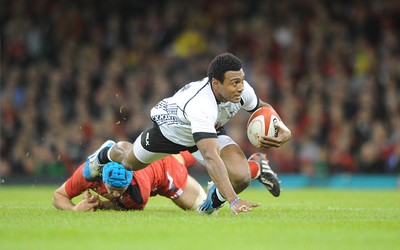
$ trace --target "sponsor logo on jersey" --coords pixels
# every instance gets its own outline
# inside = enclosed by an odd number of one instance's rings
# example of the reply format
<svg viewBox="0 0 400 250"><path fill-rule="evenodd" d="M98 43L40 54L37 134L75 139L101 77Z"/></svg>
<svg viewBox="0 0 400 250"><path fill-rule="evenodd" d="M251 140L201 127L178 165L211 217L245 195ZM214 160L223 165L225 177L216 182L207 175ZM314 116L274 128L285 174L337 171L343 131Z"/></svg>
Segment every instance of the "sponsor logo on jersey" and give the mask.
<svg viewBox="0 0 400 250"><path fill-rule="evenodd" d="M146 140L146 146L149 146L150 145L149 138L149 133L146 133L146 137L145 142Z"/></svg>

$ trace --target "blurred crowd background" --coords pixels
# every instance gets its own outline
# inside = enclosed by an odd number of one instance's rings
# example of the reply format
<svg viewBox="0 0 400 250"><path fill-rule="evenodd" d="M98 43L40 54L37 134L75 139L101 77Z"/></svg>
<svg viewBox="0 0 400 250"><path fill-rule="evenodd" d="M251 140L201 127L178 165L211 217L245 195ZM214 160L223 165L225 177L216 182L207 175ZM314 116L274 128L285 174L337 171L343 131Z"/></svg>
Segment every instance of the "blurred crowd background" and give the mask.
<svg viewBox="0 0 400 250"><path fill-rule="evenodd" d="M0 97L1 107L0 176L62 177L68 175L107 139L133 141L141 130L150 125L149 112L154 104L173 93L186 83L205 77L209 63L217 54L228 51L242 59L247 79L261 99L273 105L292 132L292 140L281 148L265 150L272 166L278 174L297 173L313 176L347 173L399 174L400 167L400 5L398 0L372 1L274 0L193 0L189 1L81 0L1 0L0 4L1 50L1 76ZM248 156L259 150L250 144L246 135L246 124L249 114L243 111L232 120L226 129Z"/></svg>

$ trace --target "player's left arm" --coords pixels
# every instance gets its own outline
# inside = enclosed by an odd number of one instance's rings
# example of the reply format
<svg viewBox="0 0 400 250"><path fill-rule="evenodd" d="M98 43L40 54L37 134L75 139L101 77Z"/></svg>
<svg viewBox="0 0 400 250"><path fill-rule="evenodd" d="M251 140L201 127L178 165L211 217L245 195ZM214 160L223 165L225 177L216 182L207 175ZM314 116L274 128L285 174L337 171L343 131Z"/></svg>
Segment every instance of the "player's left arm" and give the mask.
<svg viewBox="0 0 400 250"><path fill-rule="evenodd" d="M278 130L278 132L277 137L274 137L262 136L260 140L261 144L261 147L267 148L274 147L278 148L287 142L291 139L291 132L289 128L287 127L282 120L280 122L275 124L275 126ZM269 107L274 108L269 104L260 100L259 101L257 107L257 108L262 107Z"/></svg>
<svg viewBox="0 0 400 250"><path fill-rule="evenodd" d="M291 139L291 132L289 128L284 124L282 119L280 123L274 124L278 131L277 137L271 137L263 136L260 138L261 146L265 148L275 147L277 148L281 146ZM259 99L255 91L247 81L244 81L245 87L242 96L243 104L242 108L250 113L252 113L256 110L261 107L269 107L275 109L271 105ZM279 115L278 112L275 113Z"/></svg>

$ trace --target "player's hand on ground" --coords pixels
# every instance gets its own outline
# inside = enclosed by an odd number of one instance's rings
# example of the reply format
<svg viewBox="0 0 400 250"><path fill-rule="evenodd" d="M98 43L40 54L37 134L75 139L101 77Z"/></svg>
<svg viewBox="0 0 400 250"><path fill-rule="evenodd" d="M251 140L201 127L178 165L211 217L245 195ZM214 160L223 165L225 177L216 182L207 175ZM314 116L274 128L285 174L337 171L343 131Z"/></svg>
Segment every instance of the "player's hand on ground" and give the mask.
<svg viewBox="0 0 400 250"><path fill-rule="evenodd" d="M88 190L84 192L83 199L87 200L88 203L98 203L100 199L98 196L95 196Z"/></svg>
<svg viewBox="0 0 400 250"><path fill-rule="evenodd" d="M95 211L96 209L99 205L100 201L99 197L92 195L89 191L85 191L85 193L84 193L81 201L75 205L75 210L78 211L84 211L82 212L91 211Z"/></svg>
<svg viewBox="0 0 400 250"><path fill-rule="evenodd" d="M268 148L273 147L278 148L284 144L291 139L291 132L286 126L283 122L278 122L280 123L275 124L275 128L277 128L278 132L277 137L272 137L264 136L260 137L261 147Z"/></svg>
<svg viewBox="0 0 400 250"><path fill-rule="evenodd" d="M247 201L240 199L235 202L233 202L230 204L230 208L233 214L237 215L242 212L247 212L251 211L253 207L257 207L261 205L260 203L255 203Z"/></svg>

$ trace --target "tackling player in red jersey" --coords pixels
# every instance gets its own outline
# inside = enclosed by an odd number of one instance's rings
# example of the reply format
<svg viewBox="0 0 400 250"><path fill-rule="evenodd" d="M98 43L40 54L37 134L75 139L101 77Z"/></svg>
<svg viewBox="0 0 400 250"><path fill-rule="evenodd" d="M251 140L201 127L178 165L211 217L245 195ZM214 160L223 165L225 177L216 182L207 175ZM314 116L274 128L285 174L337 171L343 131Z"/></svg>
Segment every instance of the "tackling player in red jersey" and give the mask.
<svg viewBox="0 0 400 250"><path fill-rule="evenodd" d="M98 209L133 210L143 210L151 196L161 195L170 199L178 206L185 210L196 210L202 202L206 199L206 195L203 189L197 181L188 175L187 167L193 164L196 160L189 152L185 151L179 154L175 154L154 162L147 168L137 171L128 171L124 169L122 165L113 162L104 166L102 179L90 182L83 177L82 171L84 164L79 167L70 178L55 191L53 197L53 203L55 207L62 210L91 211ZM72 203L72 199L84 193L82 201L76 204ZM93 190L98 196L92 194L87 190ZM100 199L98 195L103 196L106 200ZM126 142L124 146L130 146L130 143Z"/></svg>

